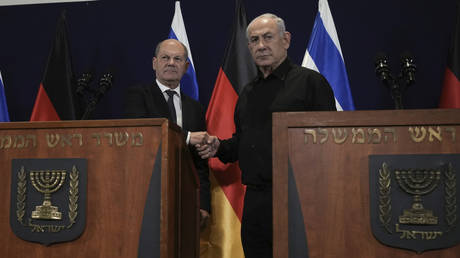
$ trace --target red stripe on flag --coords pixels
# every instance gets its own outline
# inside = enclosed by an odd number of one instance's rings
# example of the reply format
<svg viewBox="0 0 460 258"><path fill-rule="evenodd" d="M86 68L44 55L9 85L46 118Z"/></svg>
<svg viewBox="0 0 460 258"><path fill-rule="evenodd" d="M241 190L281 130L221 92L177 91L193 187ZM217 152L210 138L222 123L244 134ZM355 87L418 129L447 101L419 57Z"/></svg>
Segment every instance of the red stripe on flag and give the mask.
<svg viewBox="0 0 460 258"><path fill-rule="evenodd" d="M209 106L206 114L207 126L207 130L211 135L215 135L221 139L225 139L230 138L235 131L235 127L233 117L235 107L238 97L235 91L223 70L220 68ZM214 173L214 175L241 222L245 189L241 182L241 172L239 168L238 163L224 164L216 158L212 158L209 163L210 167Z"/></svg>
<svg viewBox="0 0 460 258"><path fill-rule="evenodd" d="M50 100L46 91L44 88L42 83L40 83L40 85L38 93L33 109L30 121L56 121L60 120L60 119L51 101Z"/></svg>
<svg viewBox="0 0 460 258"><path fill-rule="evenodd" d="M238 96L234 90L224 71L220 68L210 102L207 110L206 117L208 131L222 139L230 138L235 131L235 127L233 117L235 107Z"/></svg>
<svg viewBox="0 0 460 258"><path fill-rule="evenodd" d="M454 31L452 35L450 48L449 49L447 65L445 73L443 86L440 99L439 106L441 108L460 108L460 85L458 76L460 76L460 11L460 1L457 5L457 13L456 22L454 27Z"/></svg>
<svg viewBox="0 0 460 258"><path fill-rule="evenodd" d="M456 77L448 67L445 72L443 87L441 95L439 107L442 108L460 108L460 83L459 78Z"/></svg>

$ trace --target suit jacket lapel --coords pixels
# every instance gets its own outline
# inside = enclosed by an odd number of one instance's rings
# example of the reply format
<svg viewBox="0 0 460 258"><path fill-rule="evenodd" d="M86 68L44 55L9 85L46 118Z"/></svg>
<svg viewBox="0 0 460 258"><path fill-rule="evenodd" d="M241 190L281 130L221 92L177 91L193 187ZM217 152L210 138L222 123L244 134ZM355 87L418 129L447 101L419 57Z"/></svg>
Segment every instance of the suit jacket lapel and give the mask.
<svg viewBox="0 0 460 258"><path fill-rule="evenodd" d="M191 123L193 119L191 103L187 97L183 92L181 92L182 112L182 128L186 129L184 130L189 130L190 127L191 129Z"/></svg>
<svg viewBox="0 0 460 258"><path fill-rule="evenodd" d="M147 104L149 109L149 113L156 117L161 117L170 118L169 109L166 101L160 89L156 83L153 83L150 88L150 94L146 94L147 98L151 100L147 99Z"/></svg>

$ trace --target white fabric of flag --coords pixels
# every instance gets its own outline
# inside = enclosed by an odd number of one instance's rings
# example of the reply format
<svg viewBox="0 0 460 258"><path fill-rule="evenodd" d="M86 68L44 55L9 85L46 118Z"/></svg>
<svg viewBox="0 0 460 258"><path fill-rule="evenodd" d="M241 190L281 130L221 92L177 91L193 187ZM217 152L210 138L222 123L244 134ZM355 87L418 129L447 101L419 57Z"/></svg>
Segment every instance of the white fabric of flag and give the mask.
<svg viewBox="0 0 460 258"><path fill-rule="evenodd" d="M187 47L188 53L188 59L190 63L189 67L186 73L181 80L181 90L186 94L196 100L198 100L199 96L199 91L198 84L196 78L195 67L193 61L192 54L187 36L179 1L175 1L175 13L172 22L169 37L170 38L176 39L183 43Z"/></svg>
<svg viewBox="0 0 460 258"><path fill-rule="evenodd" d="M6 98L4 90L3 77L2 79L1 71L0 73L0 122L9 122L9 116L7 106Z"/></svg>
<svg viewBox="0 0 460 258"><path fill-rule="evenodd" d="M333 90L335 97L337 110L355 110L350 88L348 77L338 37L330 9L327 0L319 0L318 5L318 12L316 16L313 28L305 55L302 64L302 66L312 69L322 74L327 79Z"/></svg>

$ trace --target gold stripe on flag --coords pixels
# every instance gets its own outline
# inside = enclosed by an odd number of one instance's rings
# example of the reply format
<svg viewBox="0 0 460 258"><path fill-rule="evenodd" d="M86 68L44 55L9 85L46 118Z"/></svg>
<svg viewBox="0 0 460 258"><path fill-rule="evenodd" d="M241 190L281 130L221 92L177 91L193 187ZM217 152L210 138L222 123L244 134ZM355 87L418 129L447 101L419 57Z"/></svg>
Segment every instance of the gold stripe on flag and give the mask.
<svg viewBox="0 0 460 258"><path fill-rule="evenodd" d="M211 208L212 213L209 224L203 232L201 232L200 241L200 258L244 258L240 234L241 227L241 223L239 219L227 198L221 187L214 176L213 172L210 172L211 192L212 193Z"/></svg>

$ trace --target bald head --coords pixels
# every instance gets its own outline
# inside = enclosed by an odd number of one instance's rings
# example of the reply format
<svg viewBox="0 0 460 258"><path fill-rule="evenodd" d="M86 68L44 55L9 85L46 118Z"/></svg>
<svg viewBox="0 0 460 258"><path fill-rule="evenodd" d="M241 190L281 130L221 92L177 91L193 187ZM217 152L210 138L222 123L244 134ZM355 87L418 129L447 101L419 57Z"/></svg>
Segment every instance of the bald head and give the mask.
<svg viewBox="0 0 460 258"><path fill-rule="evenodd" d="M158 43L155 49L155 51L154 56L157 57L161 47L163 44L167 44L172 46L174 45L178 46L179 45L183 48L184 52L184 57L187 58L188 56L188 51L186 46L181 42L175 39L167 39Z"/></svg>
<svg viewBox="0 0 460 258"><path fill-rule="evenodd" d="M278 30L280 34L281 37L286 31L286 29L285 24L283 19L279 17L274 14L269 13L265 13L255 18L251 21L247 27L246 34L246 35L249 40L249 33L250 27L252 27L255 23L260 22L264 23L273 22L277 25Z"/></svg>

